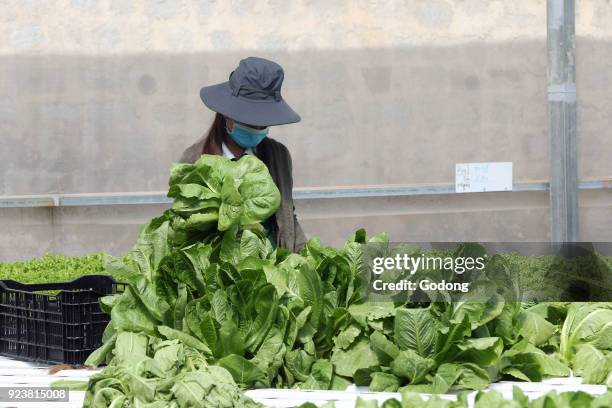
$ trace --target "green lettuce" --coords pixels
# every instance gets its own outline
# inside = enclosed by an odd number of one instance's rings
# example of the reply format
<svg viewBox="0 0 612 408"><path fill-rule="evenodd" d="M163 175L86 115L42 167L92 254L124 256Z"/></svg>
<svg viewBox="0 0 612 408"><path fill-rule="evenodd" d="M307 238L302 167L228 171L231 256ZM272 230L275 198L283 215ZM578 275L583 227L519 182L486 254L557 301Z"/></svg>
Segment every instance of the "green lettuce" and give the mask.
<svg viewBox="0 0 612 408"><path fill-rule="evenodd" d="M86 364L108 366L88 382L85 406L205 406L246 407L253 405L240 391L247 388L343 389L351 383L370 386L371 390L440 393L464 389L481 390L500 378L538 381L544 377L568 375L571 366L593 382L609 383L609 307L604 304L582 308L560 304L522 304L517 275L505 259L493 255L473 277L473 290L452 300L444 293L432 293L430 300L372 301L366 296L364 274L368 267L363 245L369 243L382 254L389 253L389 238L385 233L368 237L364 230L357 230L340 249L326 246L313 237L299 254L271 245L261 224L277 210L281 197L264 164L252 155L233 161L221 157L204 155L194 164L180 164L172 167L168 195L174 199L174 206L142 227L134 249L123 259L110 259L106 266L130 276L128 291L101 299L102 308L112 316L104 335L104 344L88 358ZM476 244L461 244L449 257L482 256L485 248ZM442 270L427 272L450 281L460 278ZM396 250L413 253L419 249L408 247ZM400 403L391 401L385 406L396 406ZM491 394L482 401L498 398Z"/></svg>

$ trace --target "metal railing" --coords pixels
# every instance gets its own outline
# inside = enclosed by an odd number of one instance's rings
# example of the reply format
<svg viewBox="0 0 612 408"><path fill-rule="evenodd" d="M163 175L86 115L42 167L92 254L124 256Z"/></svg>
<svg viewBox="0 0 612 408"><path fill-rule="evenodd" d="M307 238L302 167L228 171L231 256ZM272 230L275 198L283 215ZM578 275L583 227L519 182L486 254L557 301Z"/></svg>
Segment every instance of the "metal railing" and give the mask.
<svg viewBox="0 0 612 408"><path fill-rule="evenodd" d="M0 208L56 207L111 205L128 205L169 204L173 200L168 198L165 191L154 191L151 192L84 193L80 194L56 194L9 196L0 197ZM455 186L452 182L427 185L414 185L410 186L400 185L364 186L296 188L293 193L295 200L350 198L395 197L408 196L463 194L482 194L480 193L455 193ZM521 182L513 184L513 191L547 191L550 183L542 181L535 182ZM579 183L579 188L584 190L593 189L612 189L612 179L583 181Z"/></svg>

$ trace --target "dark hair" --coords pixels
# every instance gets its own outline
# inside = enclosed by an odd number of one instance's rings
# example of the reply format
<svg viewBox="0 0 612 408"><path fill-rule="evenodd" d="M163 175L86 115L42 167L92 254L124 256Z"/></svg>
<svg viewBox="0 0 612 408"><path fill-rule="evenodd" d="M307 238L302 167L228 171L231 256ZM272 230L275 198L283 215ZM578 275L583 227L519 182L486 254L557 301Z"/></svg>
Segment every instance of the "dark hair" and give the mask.
<svg viewBox="0 0 612 408"><path fill-rule="evenodd" d="M202 154L222 155L222 144L226 133L226 129L225 118L222 114L216 113L212 124L208 131L208 133L204 143Z"/></svg>

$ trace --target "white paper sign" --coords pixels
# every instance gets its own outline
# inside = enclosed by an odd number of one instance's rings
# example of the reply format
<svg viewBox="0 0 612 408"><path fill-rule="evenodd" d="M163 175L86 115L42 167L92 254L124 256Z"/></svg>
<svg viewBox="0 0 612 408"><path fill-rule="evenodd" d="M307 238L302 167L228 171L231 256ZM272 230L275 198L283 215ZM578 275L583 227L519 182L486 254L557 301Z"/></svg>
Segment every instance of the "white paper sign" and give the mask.
<svg viewBox="0 0 612 408"><path fill-rule="evenodd" d="M492 162L488 163L456 163L455 189L456 193L476 192L505 191L511 191L513 182L512 177L512 162Z"/></svg>

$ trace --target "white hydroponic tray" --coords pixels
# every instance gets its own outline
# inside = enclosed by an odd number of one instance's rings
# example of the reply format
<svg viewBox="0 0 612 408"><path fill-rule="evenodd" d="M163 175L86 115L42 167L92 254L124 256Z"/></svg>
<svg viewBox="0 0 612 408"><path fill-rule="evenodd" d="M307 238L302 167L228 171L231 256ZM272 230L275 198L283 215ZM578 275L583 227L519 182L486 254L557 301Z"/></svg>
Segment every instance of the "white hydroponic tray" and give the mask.
<svg viewBox="0 0 612 408"><path fill-rule="evenodd" d="M353 408L357 397L365 399L374 399L380 402L390 398L400 399L399 393L370 392L366 388L353 386L344 391L301 391L295 390L261 389L247 391L247 395L255 400L269 407L284 408L294 407L306 402L311 402L320 405L328 401L335 401L337 408ZM0 356L0 387L35 386L44 387L59 379L74 380L85 380L98 371L94 370L69 370L61 371L53 375L47 373L48 365L20 361ZM499 391L507 398L512 398L512 387L516 385L522 389L531 399L536 398L552 390L559 392L572 391L582 391L595 395L606 393L606 387L602 385L594 385L582 384L579 377L548 379L540 383L510 382L500 382L492 384L489 388ZM85 392L70 391L69 402L32 402L12 403L0 402L0 408L81 408ZM455 395L449 394L439 396L448 399L455 399ZM472 400L475 393L471 393Z"/></svg>

